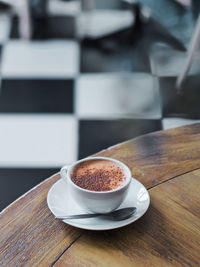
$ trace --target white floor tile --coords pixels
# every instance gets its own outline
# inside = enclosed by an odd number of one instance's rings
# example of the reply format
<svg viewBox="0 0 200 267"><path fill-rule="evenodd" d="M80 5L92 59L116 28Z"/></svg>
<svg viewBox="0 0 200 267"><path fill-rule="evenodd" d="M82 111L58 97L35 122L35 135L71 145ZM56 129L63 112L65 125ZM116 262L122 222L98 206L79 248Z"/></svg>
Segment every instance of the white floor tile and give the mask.
<svg viewBox="0 0 200 267"><path fill-rule="evenodd" d="M182 72L186 62L187 54L186 52L183 52L175 50L163 44L155 44L152 50L151 56L150 59L151 65L151 69L153 74L161 77L176 76L177 76ZM197 52L192 62L191 69L189 70L189 74L195 74L200 73L200 53L198 52Z"/></svg>
<svg viewBox="0 0 200 267"><path fill-rule="evenodd" d="M11 24L11 19L9 14L4 13L0 13L0 44L2 44L7 41L9 36Z"/></svg>
<svg viewBox="0 0 200 267"><path fill-rule="evenodd" d="M134 19L135 19L132 12L131 11L123 10L94 10L91 12L83 12L77 19L77 26L78 34L80 35L87 36L95 38L104 36L104 35L118 31L128 27L132 24L134 23Z"/></svg>
<svg viewBox="0 0 200 267"><path fill-rule="evenodd" d="M31 77L64 78L73 77L77 73L79 66L78 61L79 51L78 44L73 41L63 41L59 40L51 41L37 41L33 42L17 40L9 42L5 47L3 51L2 66L2 73L3 77Z"/></svg>
<svg viewBox="0 0 200 267"><path fill-rule="evenodd" d="M67 1L53 0L49 0L48 3L48 11L50 15L75 15L79 13L80 13L80 1L76 0L72 1Z"/></svg>
<svg viewBox="0 0 200 267"><path fill-rule="evenodd" d="M76 100L76 111L79 116L83 118L121 117L142 118L160 118L161 114L158 91L157 88L157 80L150 75L140 73L142 74L120 75L105 74L83 75L81 76L77 83Z"/></svg>
<svg viewBox="0 0 200 267"><path fill-rule="evenodd" d="M65 164L73 162L77 157L77 121L73 116L63 115L43 115L0 115L0 166L7 167L59 167Z"/></svg>
<svg viewBox="0 0 200 267"><path fill-rule="evenodd" d="M181 119L183 118L166 118L162 120L162 125L164 130L167 129L169 129L177 127L191 124L196 123L200 123L200 120L183 119Z"/></svg>

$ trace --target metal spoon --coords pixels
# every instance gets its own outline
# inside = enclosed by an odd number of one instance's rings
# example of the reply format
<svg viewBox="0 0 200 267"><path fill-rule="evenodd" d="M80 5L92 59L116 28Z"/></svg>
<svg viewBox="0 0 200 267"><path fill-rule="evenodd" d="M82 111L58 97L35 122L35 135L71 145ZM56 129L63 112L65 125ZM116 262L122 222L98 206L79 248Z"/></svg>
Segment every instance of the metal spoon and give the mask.
<svg viewBox="0 0 200 267"><path fill-rule="evenodd" d="M128 208L123 208L113 211L109 213L102 214L102 213L84 214L74 215L60 216L56 216L55 218L63 220L68 219L78 219L91 218L100 216L110 220L121 221L119 220L124 220L130 217L135 213L136 209L136 207L126 207Z"/></svg>

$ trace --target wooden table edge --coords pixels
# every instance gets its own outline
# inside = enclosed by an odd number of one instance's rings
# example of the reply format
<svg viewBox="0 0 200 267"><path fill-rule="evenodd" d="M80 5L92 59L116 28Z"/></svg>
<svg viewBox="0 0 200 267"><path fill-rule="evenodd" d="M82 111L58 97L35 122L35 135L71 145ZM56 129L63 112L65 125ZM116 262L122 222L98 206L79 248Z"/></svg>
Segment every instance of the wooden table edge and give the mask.
<svg viewBox="0 0 200 267"><path fill-rule="evenodd" d="M2 214L3 216L5 212L14 205L18 202L20 201L33 191L35 190L44 184L51 180L56 179L55 182L60 179L60 172L58 172L54 174L44 180L30 189L26 192L20 196L10 204L3 209L0 213L0 217ZM55 177L58 176L57 178Z"/></svg>
<svg viewBox="0 0 200 267"><path fill-rule="evenodd" d="M15 206L23 204L23 200L27 195L31 197L35 191L37 193L41 191L37 189L42 189L42 188L46 190L42 193L47 192L47 194L49 190L54 183L60 179L60 174L59 172L55 174L54 174L50 177L46 179L39 184L32 188L13 202L3 210L0 212L0 216L1 218L8 213L8 215L11 211L12 213ZM163 133L162 132L168 133L173 131L177 132L177 129L183 129L183 133L190 131L190 130L191 125L187 126L186 126L175 128L176 129L163 130L151 133L126 141L103 150L93 156L97 156L102 153L109 151L122 145L134 140L138 140L144 137L145 136L151 136L155 137L158 133L158 135ZM198 161L194 168L191 164L187 170L188 171L182 171L182 173L179 172L179 173L159 182L159 181L155 184L147 188L147 186L146 185L147 190L150 190L155 187L161 185L159 184L165 183L177 177L193 171L198 170L200 169L200 161ZM84 231L82 231L82 232L78 234L76 238L74 238L61 254L58 254L56 259L53 264L57 262L60 257L67 251L71 248L71 245L77 242L82 235ZM199 123L195 123L194 125L193 123L194 128L195 128L193 133L192 131L192 135L197 133L199 137L199 128L200 124ZM146 176L149 174L147 173L141 169L140 170L142 175L142 173ZM44 198L44 193L43 195L43 200ZM194 127L198 126L197 128ZM199 154L199 149L198 152Z"/></svg>
<svg viewBox="0 0 200 267"><path fill-rule="evenodd" d="M123 145L132 141L136 141L143 138L147 136L155 136L159 134L165 133L165 134L169 132L176 131L180 129L190 129L190 127L193 127L200 126L200 123L196 123L188 125L187 125L174 128L165 130L161 130L153 132L148 133L125 141L109 147L100 151L100 152L94 154L91 156L101 156L101 154ZM55 179L55 182L60 179L60 172L58 172L47 178L37 185L29 190L14 201L6 207L0 212L0 216L4 215L5 212L22 199L27 195L39 187L43 185L51 180ZM200 165L199 167L193 168L186 171L187 172L180 173L171 177L168 179L157 183L151 187L146 189L148 190L168 180L172 179L177 176L183 175L184 174L195 170L199 168L200 168ZM135 168L139 170L141 173L142 174L151 178L151 174L150 176L148 173L141 169L136 165L135 164ZM58 176L57 178L55 177Z"/></svg>

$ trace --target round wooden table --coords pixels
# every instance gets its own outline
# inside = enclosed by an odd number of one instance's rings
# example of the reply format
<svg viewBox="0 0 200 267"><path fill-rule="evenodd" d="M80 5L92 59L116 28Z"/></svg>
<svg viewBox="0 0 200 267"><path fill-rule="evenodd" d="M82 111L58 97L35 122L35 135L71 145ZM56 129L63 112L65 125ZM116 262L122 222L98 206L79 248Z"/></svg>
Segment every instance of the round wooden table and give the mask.
<svg viewBox="0 0 200 267"><path fill-rule="evenodd" d="M60 177L59 172L28 192L5 209L0 215L0 266L101 266L200 266L200 123L148 134L109 148L96 155L112 157L122 161L129 166L134 177L143 183L150 193L151 203L147 213L137 221L126 227L114 230L98 232L80 230L55 219L47 207L46 196L50 188Z"/></svg>

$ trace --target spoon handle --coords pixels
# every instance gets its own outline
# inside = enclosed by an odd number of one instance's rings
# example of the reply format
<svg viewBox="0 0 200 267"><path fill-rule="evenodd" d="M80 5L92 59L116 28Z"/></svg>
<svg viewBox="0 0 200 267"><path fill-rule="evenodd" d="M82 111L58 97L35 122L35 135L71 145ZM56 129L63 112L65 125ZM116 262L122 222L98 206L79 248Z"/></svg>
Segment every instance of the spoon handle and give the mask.
<svg viewBox="0 0 200 267"><path fill-rule="evenodd" d="M102 214L95 213L93 214L84 214L74 215L60 216L56 216L55 218L63 220L66 219L80 219L89 218L96 217L102 215Z"/></svg>
<svg viewBox="0 0 200 267"><path fill-rule="evenodd" d="M104 213L100 213L82 214L72 215L60 216L56 216L55 218L63 220L68 219L79 219L90 218L100 216L105 216L112 219L117 220L121 220L129 217L135 213L136 209L136 207L129 207L125 208L122 208L117 210L111 211L113 212L102 214Z"/></svg>

